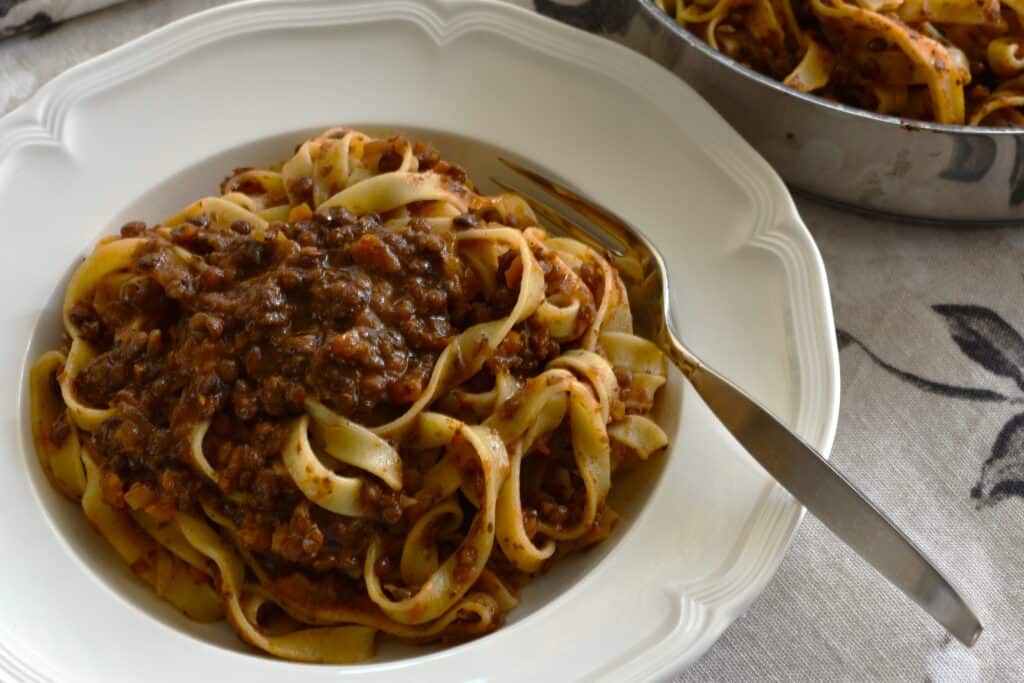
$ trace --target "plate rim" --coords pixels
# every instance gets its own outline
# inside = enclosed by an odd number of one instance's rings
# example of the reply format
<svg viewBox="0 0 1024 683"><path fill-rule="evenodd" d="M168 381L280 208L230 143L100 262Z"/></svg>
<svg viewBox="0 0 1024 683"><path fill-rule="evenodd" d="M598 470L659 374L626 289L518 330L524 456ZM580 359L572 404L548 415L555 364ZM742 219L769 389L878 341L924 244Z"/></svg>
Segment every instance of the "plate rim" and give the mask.
<svg viewBox="0 0 1024 683"><path fill-rule="evenodd" d="M829 288L822 258L788 191L773 170L699 95L662 67L610 41L574 29L521 7L497 0L356 0L344 4L323 0L249 0L191 14L69 69L42 86L32 97L0 119L0 171L24 146L62 146L66 116L82 98L113 87L207 43L273 26L283 31L326 22L332 25L400 18L416 23L439 47L467 32L486 29L500 16L503 31L510 39L587 69L599 68L608 77L659 102L658 84L634 78L636 69L659 70L732 134L726 145L716 139L714 155L709 152L710 142L690 138L769 211L762 211L748 244L772 252L783 264L794 329L815 330L814 334L794 335L800 390L795 426L798 432L827 454L830 450L838 421L840 378ZM789 548L805 510L777 485L769 482L769 490L750 517L773 519L771 538L762 539L764 561L729 593L702 594L699 581L687 586L687 595L695 595L693 614L704 621L697 639L681 650L661 646L660 657L646 657L639 665L618 670L633 679L677 674L697 660L765 588ZM0 670L27 680L45 680L45 674L20 659L0 641ZM810 338L826 331L824 338Z"/></svg>

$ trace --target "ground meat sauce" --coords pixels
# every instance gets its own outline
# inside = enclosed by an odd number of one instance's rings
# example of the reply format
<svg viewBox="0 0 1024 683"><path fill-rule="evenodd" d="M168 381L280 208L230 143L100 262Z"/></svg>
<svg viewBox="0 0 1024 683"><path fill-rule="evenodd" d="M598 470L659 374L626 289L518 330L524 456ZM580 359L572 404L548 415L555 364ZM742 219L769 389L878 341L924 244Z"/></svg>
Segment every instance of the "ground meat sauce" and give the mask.
<svg viewBox="0 0 1024 683"><path fill-rule="evenodd" d="M473 272L456 256L453 233L435 233L417 218L399 232L386 228L378 215L357 216L335 208L296 222L271 224L263 241L255 239L247 222L216 229L199 217L164 234L135 221L124 226L122 236L143 238L130 274L99 311L83 300L70 310L71 319L99 353L77 376L75 390L87 404L113 407L116 414L92 434L84 434L86 448L101 467L104 499L118 507L144 500L151 511L195 510L200 500L211 500L235 524L240 542L283 580L296 570L358 572L374 532L384 536L383 556L376 569L384 581L398 576L397 559L412 516L401 508L400 495L378 481L368 481L363 496L378 512L378 519L345 518L308 503L287 474L275 468L290 419L303 413L306 398L319 400L340 414L367 425L380 424L400 414L421 395L442 350L462 328L509 313L518 290L504 286L485 300ZM540 325L520 324L500 348L496 363L523 374L535 372L560 351ZM203 452L219 474L220 491L190 468L188 437L195 422L210 419ZM415 461L403 462L407 493L414 493L423 474ZM481 223L471 213L454 221L460 230ZM69 427L63 422L53 424L54 439L61 437ZM218 494L245 493L244 503ZM196 256L189 262L178 255L181 247ZM343 465L338 472L353 477L358 471Z"/></svg>
<svg viewBox="0 0 1024 683"><path fill-rule="evenodd" d="M619 340L597 335L624 304L611 265L574 242L548 239L521 197L479 195L463 169L439 158L437 151L402 138L373 139L338 126L298 146L292 160L264 168L237 168L221 184L221 200L203 200L159 226L128 222L121 229L122 241L100 249L77 270L72 292L89 291L64 311L65 333L60 349L45 353L31 370L32 428L42 465L63 493L83 495L86 515L115 546L132 519L171 553L181 553L161 531L178 527L204 553L181 513L207 524L244 564L246 588L219 580L212 566L207 570L148 551L132 568L174 605L200 617L218 596L243 600L255 581L267 602L243 619L229 620L242 639L278 657L322 661L372 656L363 632L354 640L331 631L292 630L366 621L374 630L422 641L411 621L429 629L446 644L477 637L501 626L530 575L608 536L617 518L601 491L590 492L581 471L604 477L643 461L667 437L636 430L651 448L638 447L608 428L632 413L647 416L659 381L630 362L613 363ZM327 456L326 430L310 427L307 438L321 466L343 478L359 478L359 501L334 486L292 441L300 420L312 420L313 400L355 423L374 428L402 417L424 395L446 349L444 386L432 393L429 409L463 422L442 440L427 430L380 429L401 462L401 491L365 469ZM559 547L535 568L516 523L535 547ZM179 571L216 590L204 597L175 582ZM609 441L609 451L578 452L578 445L593 438ZM595 399L613 371L617 384L604 405ZM122 514L96 516L95 493ZM476 324L502 329L453 342ZM416 597L408 614L396 614L386 604ZM334 505L320 496L340 493L347 507ZM498 514L491 519L490 497L500 490ZM506 486L519 487L509 515ZM510 320L519 300L534 308ZM495 449L504 438L508 464ZM333 203L323 198L356 189Z"/></svg>

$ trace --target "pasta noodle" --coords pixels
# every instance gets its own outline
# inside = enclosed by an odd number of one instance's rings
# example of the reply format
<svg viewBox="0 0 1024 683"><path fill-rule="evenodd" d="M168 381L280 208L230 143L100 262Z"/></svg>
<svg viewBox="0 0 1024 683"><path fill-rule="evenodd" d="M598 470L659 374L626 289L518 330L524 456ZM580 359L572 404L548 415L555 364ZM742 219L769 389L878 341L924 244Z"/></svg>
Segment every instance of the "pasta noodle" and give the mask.
<svg viewBox="0 0 1024 683"><path fill-rule="evenodd" d="M155 226L129 222L118 237L103 240L73 274L64 295L62 347L42 355L30 373L33 431L40 463L56 489L81 504L86 516L142 581L194 620L227 620L244 642L276 657L309 662L355 663L373 657L377 633L414 642L466 640L501 626L526 580L561 557L607 538L618 517L606 501L617 468L647 460L668 441L649 414L668 367L655 345L633 334L628 300L617 269L590 246L543 232L527 204L516 195L480 196L461 168L443 161L427 145L335 128L303 143L283 165L237 170L223 182L221 195L199 200Z"/></svg>
<svg viewBox="0 0 1024 683"><path fill-rule="evenodd" d="M992 126L1021 125L1024 93L1017 82L1024 71L1024 57L1019 52L1024 30L1021 17L1024 3L995 0L654 0L655 4L709 44L747 66L779 80L791 88L878 113L941 123Z"/></svg>

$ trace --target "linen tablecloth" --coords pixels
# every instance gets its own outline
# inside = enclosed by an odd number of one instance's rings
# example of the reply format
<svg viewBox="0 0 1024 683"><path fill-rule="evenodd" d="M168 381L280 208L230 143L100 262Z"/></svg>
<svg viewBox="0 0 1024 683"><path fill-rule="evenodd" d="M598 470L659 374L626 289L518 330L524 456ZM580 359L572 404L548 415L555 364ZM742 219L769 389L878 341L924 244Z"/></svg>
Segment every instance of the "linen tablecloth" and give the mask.
<svg viewBox="0 0 1024 683"><path fill-rule="evenodd" d="M855 215L800 198L797 203L823 254L831 289L839 343L842 381L841 412L832 460L932 556L977 611L987 630L971 651L960 645L808 515L776 576L748 611L680 681L825 680L994 681L1024 680L1024 260L1024 230L1015 227L966 229L940 226L914 226ZM60 71L186 14L220 4L225 0L144 0L114 5L34 35L20 35L0 42L0 114L10 111ZM513 0L583 29L595 25L588 17L609 0ZM48 0L66 16L83 6L111 4L112 0ZM20 4L47 0L0 0L0 19Z"/></svg>

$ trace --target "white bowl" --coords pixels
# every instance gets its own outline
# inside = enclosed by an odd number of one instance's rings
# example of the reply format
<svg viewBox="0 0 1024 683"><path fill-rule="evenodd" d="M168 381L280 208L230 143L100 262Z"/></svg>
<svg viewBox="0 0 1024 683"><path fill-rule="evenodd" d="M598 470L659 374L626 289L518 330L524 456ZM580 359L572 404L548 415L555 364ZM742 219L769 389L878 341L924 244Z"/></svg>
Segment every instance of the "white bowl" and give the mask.
<svg viewBox="0 0 1024 683"><path fill-rule="evenodd" d="M57 343L59 294L72 267L99 237L132 217L153 221L207 192L233 167L280 160L306 135L340 122L375 131L402 131L435 142L444 157L464 164L486 191L498 152L555 172L646 231L670 262L676 326L699 354L747 388L823 452L831 446L838 410L838 365L827 286L820 257L782 184L766 164L690 89L659 67L620 47L501 3L403 0L311 1L234 4L187 18L76 68L56 79L0 123L0 223L8 240L0 255L4 299L0 367L12 418L0 425L6 458L0 460L0 548L0 672L23 680L243 680L389 680L642 679L676 672L697 659L765 587L787 547L803 510L740 449L676 373L662 399L660 420L672 437L670 453L612 488L625 521L606 544L557 566L528 586L508 626L480 640L449 649L385 645L374 663L347 667L301 665L267 659L244 647L225 624L197 625L151 594L89 527L79 509L50 489L35 459L28 422L26 372L39 353Z"/></svg>

